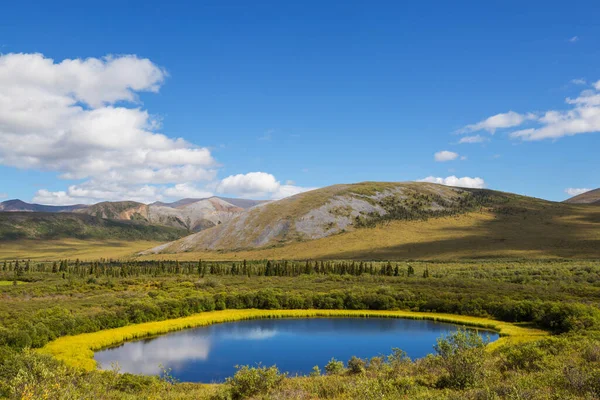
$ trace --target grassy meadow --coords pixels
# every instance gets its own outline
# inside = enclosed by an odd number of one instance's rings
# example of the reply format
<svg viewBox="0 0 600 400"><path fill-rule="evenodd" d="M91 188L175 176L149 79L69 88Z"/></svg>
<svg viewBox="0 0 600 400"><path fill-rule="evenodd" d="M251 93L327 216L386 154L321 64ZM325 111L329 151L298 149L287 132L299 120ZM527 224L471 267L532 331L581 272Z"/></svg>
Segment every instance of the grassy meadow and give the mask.
<svg viewBox="0 0 600 400"><path fill-rule="evenodd" d="M9 260L24 259L53 261L68 258L72 259L93 260L104 258L112 258L116 259L131 258L138 252L160 244L160 242L150 241L97 240L85 240L68 238L53 240L26 240L6 241L0 243L0 261Z"/></svg>

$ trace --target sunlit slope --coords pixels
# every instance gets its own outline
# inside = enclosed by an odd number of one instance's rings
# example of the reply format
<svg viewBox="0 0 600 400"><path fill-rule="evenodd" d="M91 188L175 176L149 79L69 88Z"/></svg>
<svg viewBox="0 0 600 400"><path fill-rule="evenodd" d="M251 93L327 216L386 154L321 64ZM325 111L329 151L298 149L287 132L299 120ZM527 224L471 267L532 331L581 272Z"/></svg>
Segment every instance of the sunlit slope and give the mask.
<svg viewBox="0 0 600 400"><path fill-rule="evenodd" d="M160 244L160 242L154 241L133 240L89 239L85 240L70 238L64 238L55 240L30 240L4 241L0 242L0 260L30 259L31 260L58 260L67 259L76 260L122 259L131 258L135 253L148 248Z"/></svg>
<svg viewBox="0 0 600 400"><path fill-rule="evenodd" d="M551 202L500 192L485 190L468 190L423 183L363 183L354 185L338 185L305 193L286 199L261 206L237 217L228 223L153 249L160 254L144 256L155 258L206 259L317 258L392 259L438 259L492 257L600 257L600 211L590 207Z"/></svg>
<svg viewBox="0 0 600 400"><path fill-rule="evenodd" d="M565 201L566 203L579 204L589 204L600 205L600 189L596 189L581 194L573 197Z"/></svg>

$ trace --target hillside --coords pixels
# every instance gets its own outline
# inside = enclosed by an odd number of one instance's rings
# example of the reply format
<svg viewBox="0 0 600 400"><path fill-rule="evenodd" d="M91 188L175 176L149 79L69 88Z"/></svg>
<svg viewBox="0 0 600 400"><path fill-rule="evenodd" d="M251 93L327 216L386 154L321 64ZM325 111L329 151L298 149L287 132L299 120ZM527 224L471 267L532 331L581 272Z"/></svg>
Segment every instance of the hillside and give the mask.
<svg viewBox="0 0 600 400"><path fill-rule="evenodd" d="M245 199L231 198L214 196L209 198L185 198L171 203L157 202L150 204L150 206L161 206L173 208L181 208L190 204L205 200L215 199L219 199L240 208L247 209L266 202L268 201L264 200L259 200Z"/></svg>
<svg viewBox="0 0 600 400"><path fill-rule="evenodd" d="M150 223L178 227L184 228L193 232L197 232L223 223L228 221L236 215L245 210L217 197L211 197L179 206L175 208L167 206L153 205L148 206L147 218Z"/></svg>
<svg viewBox="0 0 600 400"><path fill-rule="evenodd" d="M600 257L600 213L592 208L552 202L489 190L456 188L426 183L378 183L367 182L353 185L337 185L304 193L288 198L256 207L221 225L150 250L146 254L163 253L166 259L170 253L181 253L177 257L207 258L368 258L384 259L405 258L550 257L576 256L585 257Z"/></svg>
<svg viewBox="0 0 600 400"><path fill-rule="evenodd" d="M132 201L122 201L120 202L102 202L74 211L78 213L83 213L100 218L122 220L137 220L148 221L148 208L150 207L144 204Z"/></svg>
<svg viewBox="0 0 600 400"><path fill-rule="evenodd" d="M227 221L237 214L243 212L247 208L259 203L259 201L230 199L232 202L241 204L248 207L241 207L218 197L212 197L205 199L183 199L173 203L166 203L156 202L149 205L131 201L113 202L103 202L76 210L76 212L107 219L143 221L153 224L185 229L191 232L201 231Z"/></svg>
<svg viewBox="0 0 600 400"><path fill-rule="evenodd" d="M127 221L110 220L84 214L74 213L5 212L0 214L0 241L9 241L29 239L41 239L46 240L67 238L86 239L105 239L129 241L134 240L161 241L175 240L186 234L186 230L167 227L150 225L146 223Z"/></svg>
<svg viewBox="0 0 600 400"><path fill-rule="evenodd" d="M598 189L592 190L573 197L565 201L565 203L578 204L591 204L600 205L600 188Z"/></svg>
<svg viewBox="0 0 600 400"><path fill-rule="evenodd" d="M0 203L0 211L3 212L72 212L79 209L87 207L84 205L80 205L56 206L46 205L27 203L17 199L12 200L8 200Z"/></svg>

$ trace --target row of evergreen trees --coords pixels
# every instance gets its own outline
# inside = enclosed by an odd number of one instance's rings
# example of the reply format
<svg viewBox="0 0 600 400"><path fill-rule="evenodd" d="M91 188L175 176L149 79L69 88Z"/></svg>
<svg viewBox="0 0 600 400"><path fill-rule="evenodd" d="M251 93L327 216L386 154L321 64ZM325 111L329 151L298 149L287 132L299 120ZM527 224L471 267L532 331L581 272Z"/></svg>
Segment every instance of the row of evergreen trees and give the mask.
<svg viewBox="0 0 600 400"><path fill-rule="evenodd" d="M15 277L21 277L32 272L61 273L65 276L70 275L82 277L90 276L121 277L184 275L195 275L202 277L209 275L221 276L225 275L242 276L265 276L296 277L301 275L322 274L350 275L359 276L365 274L387 276L411 276L415 275L414 267L409 264L401 266L390 262L384 263L345 261L273 261L267 260L263 261L221 262L207 262L200 260L196 262L164 261L136 261L124 262L109 260L105 260L94 262L87 262L63 260L52 262L42 262L34 263L29 260L23 261L3 261L2 272L13 272ZM424 278L430 277L427 267L422 274Z"/></svg>

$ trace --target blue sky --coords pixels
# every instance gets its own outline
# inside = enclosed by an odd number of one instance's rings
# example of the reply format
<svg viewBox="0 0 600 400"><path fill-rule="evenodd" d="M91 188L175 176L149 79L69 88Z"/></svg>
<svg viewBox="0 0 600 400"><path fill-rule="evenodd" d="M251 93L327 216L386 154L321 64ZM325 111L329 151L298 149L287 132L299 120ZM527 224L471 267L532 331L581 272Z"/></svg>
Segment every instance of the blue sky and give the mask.
<svg viewBox="0 0 600 400"><path fill-rule="evenodd" d="M20 1L3 7L0 29L0 193L3 197L57 204L131 198L142 201L214 194L248 197L277 198L311 188L366 180L383 181L428 180L470 186L480 186L555 200L568 198L567 190L600 187L600 83L600 28L597 2L414 2L185 2L70 2L60 7L46 2ZM479 142L458 144L465 136Z"/></svg>

